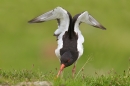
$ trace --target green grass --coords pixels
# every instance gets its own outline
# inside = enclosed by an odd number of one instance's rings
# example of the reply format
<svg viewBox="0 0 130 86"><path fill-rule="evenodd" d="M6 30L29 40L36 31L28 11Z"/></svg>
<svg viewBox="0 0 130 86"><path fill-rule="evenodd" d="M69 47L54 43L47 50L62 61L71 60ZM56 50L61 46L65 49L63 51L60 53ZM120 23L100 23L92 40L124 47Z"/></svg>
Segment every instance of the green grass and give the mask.
<svg viewBox="0 0 130 86"><path fill-rule="evenodd" d="M44 81L48 81L52 83L53 83L54 86L129 86L130 84L130 69L126 70L126 71L124 70L121 75L116 73L114 70L112 70L108 71L107 75L97 75L99 74L95 72L95 77L85 75L83 70L76 79L72 78L70 73L66 75L63 74L63 77L56 78L56 74L57 70L50 71L46 73L40 72L42 71L39 71L35 72L37 71L28 70L24 69L26 70L12 70L8 71L0 70L0 85L15 85L21 82L27 82Z"/></svg>

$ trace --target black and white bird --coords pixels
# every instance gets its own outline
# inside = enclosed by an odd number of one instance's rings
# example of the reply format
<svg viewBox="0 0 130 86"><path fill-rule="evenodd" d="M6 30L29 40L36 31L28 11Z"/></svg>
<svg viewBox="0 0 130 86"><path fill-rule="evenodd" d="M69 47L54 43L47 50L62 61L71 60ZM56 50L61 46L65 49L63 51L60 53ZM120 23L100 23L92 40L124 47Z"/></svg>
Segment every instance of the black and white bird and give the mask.
<svg viewBox="0 0 130 86"><path fill-rule="evenodd" d="M85 23L90 25L101 29L106 30L106 28L102 25L95 19L86 11L76 15L72 18L71 14L67 11L61 7L56 7L56 8L37 17L29 21L29 23L36 23L43 22L51 20L57 20L58 24L58 29L56 29L55 33L54 31L54 36L58 37L57 38L58 47L57 48L55 51L56 56L59 58L61 65L60 69L57 75L57 77L60 75L64 68L69 66L73 64L74 64L74 66L72 70L72 76L74 76L75 70L76 61L80 58L83 53L83 45L82 45L84 42L84 38L79 28L79 26L81 23Z"/></svg>

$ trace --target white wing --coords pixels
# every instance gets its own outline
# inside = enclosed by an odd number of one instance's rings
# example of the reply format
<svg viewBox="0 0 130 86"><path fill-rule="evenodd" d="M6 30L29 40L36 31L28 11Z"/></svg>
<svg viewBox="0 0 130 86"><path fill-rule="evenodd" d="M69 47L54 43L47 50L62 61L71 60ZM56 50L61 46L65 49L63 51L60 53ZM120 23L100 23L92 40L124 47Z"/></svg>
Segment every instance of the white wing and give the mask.
<svg viewBox="0 0 130 86"><path fill-rule="evenodd" d="M29 23L38 23L47 21L56 19L58 22L58 28L54 33L55 36L57 36L63 32L63 31L68 30L69 25L71 16L67 11L60 7L56 7L56 8L39 16L29 21Z"/></svg>
<svg viewBox="0 0 130 86"><path fill-rule="evenodd" d="M74 31L77 33L79 38L78 37L77 44L77 48L79 52L79 55L78 60L83 53L83 47L82 43L84 42L84 38L80 30L79 31L79 27L80 23L86 23L92 26L103 29L103 30L107 29L103 26L95 19L86 11L85 12L78 14L73 17Z"/></svg>
<svg viewBox="0 0 130 86"><path fill-rule="evenodd" d="M78 23L76 24L80 25L78 24L83 22L95 27L105 30L107 29L102 25L94 18L86 11L82 13L75 16L73 19L76 18L77 19L75 23Z"/></svg>

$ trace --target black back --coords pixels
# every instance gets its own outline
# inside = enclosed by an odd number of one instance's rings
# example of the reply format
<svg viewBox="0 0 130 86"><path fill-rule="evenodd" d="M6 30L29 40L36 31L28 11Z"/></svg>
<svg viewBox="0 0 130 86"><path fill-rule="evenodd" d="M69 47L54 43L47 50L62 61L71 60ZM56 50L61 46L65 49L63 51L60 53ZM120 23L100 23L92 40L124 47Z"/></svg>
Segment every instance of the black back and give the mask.
<svg viewBox="0 0 130 86"><path fill-rule="evenodd" d="M62 40L63 38L63 46L61 50L60 48L61 62L62 63L66 64L66 67L71 65L77 60L79 53L77 47L77 43L78 37L77 33L74 32L74 28L75 22L77 19L79 15L79 14L75 16L74 16L72 20L71 21L71 16L70 18L70 24L68 28L68 31L64 32L66 33L64 34ZM70 63L68 62L67 64L68 59L69 61L71 59ZM72 16L70 14L68 15Z"/></svg>

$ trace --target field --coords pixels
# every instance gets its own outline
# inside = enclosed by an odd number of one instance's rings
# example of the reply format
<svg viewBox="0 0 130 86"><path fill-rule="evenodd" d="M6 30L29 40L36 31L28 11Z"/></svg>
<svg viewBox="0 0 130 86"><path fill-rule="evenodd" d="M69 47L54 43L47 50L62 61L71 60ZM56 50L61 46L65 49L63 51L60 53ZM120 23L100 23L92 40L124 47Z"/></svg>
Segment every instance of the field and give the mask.
<svg viewBox="0 0 130 86"><path fill-rule="evenodd" d="M38 24L29 24L28 21L33 18L58 6L62 7L69 11L73 16L87 10L95 18L107 28L107 30L103 30L92 27L84 23L80 25L80 29L85 39L84 48L84 53L82 57L78 61L76 71L78 72L90 56L91 60L85 65L84 70L84 74L89 77L84 78L85 83L93 82L93 80L99 80L99 82L102 77L104 81L106 78L116 82L115 78L108 78L112 76L117 77L112 72L112 75L108 74L109 71L113 70L118 74L116 75L121 75L121 80L124 80L124 71L130 72L128 70L130 66L130 32L129 25L130 16L129 18L130 12L129 10L130 6L130 0L118 0L120 1L114 0L99 0L101 1L93 0L69 0L63 1L57 0L53 1L49 0L34 0L30 1L26 0L13 0L8 1L4 0L0 0L0 20L1 18L0 25L0 71L2 72L0 76L0 83L7 83L6 80L13 84L15 80L10 81L8 77L3 77L3 72L8 76L14 76L9 72L14 72L14 70L20 71L25 70L31 70L35 75L36 80L43 80L42 77L38 76L41 71L43 75L51 71L55 71L54 75L58 72L54 70L59 68L59 61L55 55L54 51L57 46L56 39L53 35L54 31L58 28L55 20L42 23ZM64 76L69 73L71 73L72 66L67 68L66 68L64 72ZM55 83L51 78L48 79L49 76L44 80L49 80ZM61 80L65 83L65 76ZM25 81L25 78L17 81ZM15 77L19 79L17 75L17 71ZM97 73L99 77L95 79L98 76L94 73ZM73 78L69 80L73 82ZM33 73L31 77L33 80ZM102 75L106 75L103 78ZM80 84L82 82L76 82ZM60 82L60 79L56 79L59 81ZM86 80L91 80L87 82ZM80 76L80 80L82 80L81 78ZM101 82L104 83L106 82Z"/></svg>
<svg viewBox="0 0 130 86"><path fill-rule="evenodd" d="M97 73L93 74L95 75L95 77L87 76L83 73L85 72L83 70L78 77L74 78L71 77L70 74L65 75L67 76L61 76L63 77L56 78L56 69L55 71L51 71L47 73L44 73L39 71L35 72L31 70L23 70L19 71L17 70L13 70L6 72L8 71L1 71L0 69L0 73L2 78L0 80L0 84L2 85L11 86L9 85L24 86L48 86L49 83L49 86L53 86L51 85L58 86L129 86L130 84L130 69L126 70L128 71L124 71L122 75L117 74L114 70L109 71L109 74L107 75L101 75L101 76ZM39 83L43 81L48 81L48 84L46 85L42 85ZM34 82L38 82L37 84Z"/></svg>

